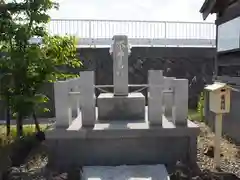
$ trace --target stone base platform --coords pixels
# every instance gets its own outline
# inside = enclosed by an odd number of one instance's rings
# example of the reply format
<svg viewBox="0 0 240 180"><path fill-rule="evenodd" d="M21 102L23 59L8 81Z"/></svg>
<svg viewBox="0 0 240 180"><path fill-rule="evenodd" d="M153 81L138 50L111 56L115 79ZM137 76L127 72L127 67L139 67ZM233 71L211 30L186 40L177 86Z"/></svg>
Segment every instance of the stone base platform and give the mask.
<svg viewBox="0 0 240 180"><path fill-rule="evenodd" d="M129 93L128 96L116 96L115 97L113 93L101 93L97 99L98 113L98 120L133 120L144 119L145 115L145 98L143 94L141 93Z"/></svg>
<svg viewBox="0 0 240 180"><path fill-rule="evenodd" d="M146 120L132 121L118 121L96 122L94 129L86 129L81 127L81 119L76 119L68 129L54 129L47 132L46 136L50 154L49 162L54 164L63 168L73 164L79 166L107 166L130 165L144 165L159 164L174 165L178 159L179 160L195 162L197 153L197 137L200 131L199 127L190 121L188 121L187 127L177 127L172 123L170 119L163 116L162 126L156 127L149 126L147 118Z"/></svg>
<svg viewBox="0 0 240 180"><path fill-rule="evenodd" d="M80 179L85 180L90 180L94 179L105 180L134 180L132 179L147 180L151 179L156 180L170 180L170 178L167 171L165 166L163 165L146 165L128 166L125 165L121 166L115 166L117 167L109 166L91 166L83 167L82 178Z"/></svg>

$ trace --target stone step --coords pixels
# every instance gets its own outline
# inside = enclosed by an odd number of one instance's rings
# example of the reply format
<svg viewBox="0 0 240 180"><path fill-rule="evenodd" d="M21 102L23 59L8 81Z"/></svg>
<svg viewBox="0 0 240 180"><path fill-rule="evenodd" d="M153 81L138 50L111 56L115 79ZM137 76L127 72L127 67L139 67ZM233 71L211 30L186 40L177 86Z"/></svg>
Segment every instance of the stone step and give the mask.
<svg viewBox="0 0 240 180"><path fill-rule="evenodd" d="M83 167L82 176L81 180L152 180L170 180L168 173L165 166L160 164L158 165L141 165L129 166L125 165L119 166L87 166Z"/></svg>

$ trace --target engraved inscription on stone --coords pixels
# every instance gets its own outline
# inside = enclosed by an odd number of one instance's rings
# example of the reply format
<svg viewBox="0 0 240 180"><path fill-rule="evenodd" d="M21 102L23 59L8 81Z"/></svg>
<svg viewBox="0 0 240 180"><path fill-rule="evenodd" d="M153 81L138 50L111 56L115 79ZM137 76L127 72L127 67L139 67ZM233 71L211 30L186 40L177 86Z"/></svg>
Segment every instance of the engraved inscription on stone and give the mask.
<svg viewBox="0 0 240 180"><path fill-rule="evenodd" d="M123 63L124 49L126 47L126 43L125 45L124 41L118 41L120 42L116 42L117 50L118 54L117 52L117 57L119 57L117 63L117 73L116 71L117 76L122 76L123 71L122 71L124 67Z"/></svg>

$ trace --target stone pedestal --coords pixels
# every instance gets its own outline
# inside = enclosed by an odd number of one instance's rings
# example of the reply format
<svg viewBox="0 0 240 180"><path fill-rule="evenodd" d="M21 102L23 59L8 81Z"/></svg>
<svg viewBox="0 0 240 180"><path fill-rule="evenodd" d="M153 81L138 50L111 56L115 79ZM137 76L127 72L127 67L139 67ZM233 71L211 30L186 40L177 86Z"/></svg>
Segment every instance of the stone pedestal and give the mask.
<svg viewBox="0 0 240 180"><path fill-rule="evenodd" d="M114 166L125 165L164 164L170 167L175 166L177 161L180 159L184 162L196 163L196 149L197 137L200 131L198 126L189 121L187 126L179 128L175 127L174 123L165 117L162 117L162 127L150 127L147 121L134 122L130 121L120 121L97 122L94 129L66 130L59 129L47 131L46 134L47 140L46 142L50 150L49 162L52 163L62 169L64 167L71 167L71 165L84 166Z"/></svg>
<svg viewBox="0 0 240 180"><path fill-rule="evenodd" d="M104 93L100 94L97 100L98 108L98 120L141 120L145 119L145 98L142 93L130 93L126 96L116 96L115 97L113 93Z"/></svg>

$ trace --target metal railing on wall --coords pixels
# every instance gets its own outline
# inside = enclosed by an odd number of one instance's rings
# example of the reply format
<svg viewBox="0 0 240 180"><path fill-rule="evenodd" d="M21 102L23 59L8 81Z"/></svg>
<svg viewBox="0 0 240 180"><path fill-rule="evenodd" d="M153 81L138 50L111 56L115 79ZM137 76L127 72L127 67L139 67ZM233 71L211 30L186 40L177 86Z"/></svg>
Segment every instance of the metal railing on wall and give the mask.
<svg viewBox="0 0 240 180"><path fill-rule="evenodd" d="M150 39L208 39L210 40L215 39L216 29L214 23L200 22L178 22L156 21L142 21L120 20L91 20L69 19L52 19L49 24L49 33L56 35L63 35L67 34L70 35L74 35L80 38L87 38L91 39L104 38L112 38L113 35L120 34L128 35L129 38Z"/></svg>

